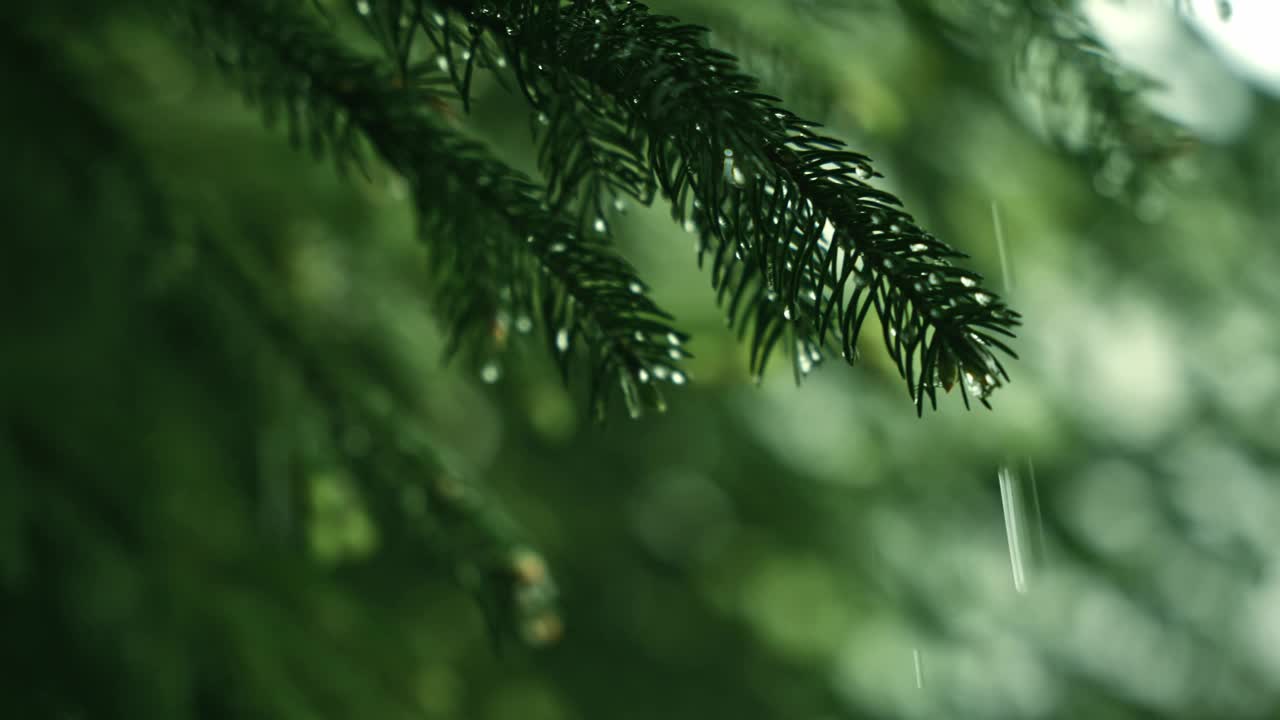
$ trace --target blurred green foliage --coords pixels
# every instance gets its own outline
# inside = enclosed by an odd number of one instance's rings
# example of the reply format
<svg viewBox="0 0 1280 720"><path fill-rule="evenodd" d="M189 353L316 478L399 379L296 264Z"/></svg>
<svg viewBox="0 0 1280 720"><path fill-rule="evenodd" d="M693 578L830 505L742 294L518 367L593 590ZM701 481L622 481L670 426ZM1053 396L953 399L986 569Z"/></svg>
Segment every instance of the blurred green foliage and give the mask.
<svg viewBox="0 0 1280 720"><path fill-rule="evenodd" d="M965 413L956 400L921 421L874 335L856 368L824 367L797 390L779 363L757 388L694 260L693 239L657 209L626 207L609 219L659 300L694 337L693 383L660 415L593 426L535 342L514 331L501 354L444 364L403 182L382 168L345 178L286 144L165 24L125 3L8 10L0 39L0 199L0 594L6 718L342 717L522 719L945 717L1271 717L1280 711L1280 368L1274 314L1280 303L1280 129L1275 98L1254 90L1244 129L1176 157L1140 198L1098 193L1098 168L1059 152L1019 116L992 63L883 3L695 0L658 8L708 25L766 84L872 156L923 224L968 252L991 277L1002 277L995 221L1006 238L1011 299L1027 318L1013 377L995 412ZM479 77L471 124L515 166L534 168L524 103ZM1025 593L1014 588L997 468L1006 466L1026 494L1015 515L1029 544ZM504 639L510 604L528 647Z"/></svg>

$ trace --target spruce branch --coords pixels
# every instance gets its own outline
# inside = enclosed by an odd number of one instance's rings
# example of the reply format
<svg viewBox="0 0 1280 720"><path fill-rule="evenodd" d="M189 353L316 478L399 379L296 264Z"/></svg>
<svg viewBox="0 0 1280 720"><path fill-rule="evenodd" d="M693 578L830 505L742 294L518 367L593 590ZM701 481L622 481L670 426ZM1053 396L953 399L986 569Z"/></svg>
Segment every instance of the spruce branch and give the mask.
<svg viewBox="0 0 1280 720"><path fill-rule="evenodd" d="M636 129L644 135L650 173L671 204L674 218L701 231L700 264L710 257L712 283L740 335L751 334L752 370L759 374L782 337L788 337L797 378L809 371L829 338L839 344L844 359L854 361L856 340L871 307L881 320L886 345L920 410L926 397L936 407L936 387L950 389L959 376L966 405L971 394L987 405L986 396L1008 377L995 351L1013 354L1001 337L1011 337L1020 317L979 283L980 277L952 264L965 256L918 227L896 197L867 183L874 175L869 159L814 131L817 126L780 107L778 99L757 92L754 79L738 71L735 57L705 46L705 29L651 14L643 5L627 2L508 0L502 2L440 1L434 10L413 13L418 19L445 9L456 11L469 28L486 30L523 89L536 102L558 76L578 77L628 114L624 129ZM429 24L420 28L429 35L440 28Z"/></svg>
<svg viewBox="0 0 1280 720"><path fill-rule="evenodd" d="M628 121L627 111L608 97L601 97L587 81L571 73L545 67L537 74L520 73L516 82L534 109L534 135L540 138L538 164L546 180L548 201L554 210L576 213L581 233L599 237L608 235L605 203L612 201L615 211L625 207L624 195L649 205L656 191L652 174L647 167L644 134ZM415 46L418 31L430 42L437 65L448 72L466 107L469 103L470 89L477 66L499 71L499 80L506 77L500 72L508 66L506 57L490 40L482 27L437 11L429 11L423 2L407 8L404 2L353 2L352 7L375 38L388 37L387 25L396 26L398 42L391 52L398 57L422 56Z"/></svg>
<svg viewBox="0 0 1280 720"><path fill-rule="evenodd" d="M455 345L491 342L498 317L514 317L518 327L540 317L554 356L567 382L574 346L584 346L590 377L590 403L598 417L604 417L613 385L620 388L630 414L638 416L644 407L665 407L658 380L683 385L685 376L676 363L689 355L682 347L685 337L667 324L671 317L655 305L629 263L601 246L581 239L573 222L546 206L542 187L492 157L479 143L463 137L433 116L446 77L432 64L406 61L392 65L354 55L309 16L281 4L245 2L196 3L195 25L227 50L219 53L223 65L246 86L246 94L270 107L279 106L318 137L330 139L337 153L356 155L362 137L386 164L409 180L419 215L422 239L435 256L436 299L454 329Z"/></svg>

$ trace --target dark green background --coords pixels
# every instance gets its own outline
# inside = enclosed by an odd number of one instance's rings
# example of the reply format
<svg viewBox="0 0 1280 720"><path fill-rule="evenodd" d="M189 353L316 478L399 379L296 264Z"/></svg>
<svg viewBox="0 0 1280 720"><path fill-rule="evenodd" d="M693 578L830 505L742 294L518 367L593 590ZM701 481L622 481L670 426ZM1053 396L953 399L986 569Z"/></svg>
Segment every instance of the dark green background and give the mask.
<svg viewBox="0 0 1280 720"><path fill-rule="evenodd" d="M1280 711L1280 384L1275 315L1280 303L1280 131L1275 100L1229 77L1250 110L1240 130L1187 143L1169 163L1143 157L1140 126L1116 152L1134 165L1134 177L1049 141L1036 131L1034 94L1003 81L1017 54L970 21L973 53L943 41L950 33L878 2L663 2L661 9L713 26L712 41L741 55L766 88L869 154L923 226L967 252L1025 317L1011 384L994 395L995 411L965 412L957 396L920 420L872 327L855 368L829 360L798 390L781 360L757 388L694 259L693 240L660 209L629 207L611 219L622 247L692 339L692 385L671 395L668 413L589 425L581 397L559 384L540 337L512 332L503 353L443 364L404 184L378 167L344 179L270 129L164 21L115 3L8 10L0 47L0 639L7 668L0 715L13 718L474 718L488 720L912 717L1270 717ZM536 650L492 631L445 561L397 542L405 516L381 513L368 472L394 473L378 453L420 432L456 474L485 488L484 511L498 506L554 573L565 631L560 641ZM262 308L245 304L205 245L209 236L237 249L307 355L380 413L377 426L332 419L336 409L312 397L293 357L266 342ZM520 100L481 77L471 126L515 165L532 170L531 122ZM1018 511L1031 552L1027 593L1014 590L996 470L1007 465L1038 499ZM993 214L1003 227L1012 274L1002 278ZM487 362L502 368L496 385L479 379ZM1088 113L1080 99L1057 112Z"/></svg>

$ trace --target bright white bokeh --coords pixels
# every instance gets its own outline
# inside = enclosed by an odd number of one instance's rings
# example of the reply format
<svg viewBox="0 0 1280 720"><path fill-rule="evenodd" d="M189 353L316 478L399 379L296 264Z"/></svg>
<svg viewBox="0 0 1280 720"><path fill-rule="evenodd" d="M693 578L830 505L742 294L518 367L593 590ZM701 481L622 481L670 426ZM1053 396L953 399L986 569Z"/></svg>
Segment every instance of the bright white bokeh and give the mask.
<svg viewBox="0 0 1280 720"><path fill-rule="evenodd" d="M1280 3L1275 0L1231 0L1229 13L1219 11L1219 0L1189 0L1188 20L1204 37L1209 44L1238 72L1271 94L1280 94L1280 49L1277 45L1276 34L1280 27Z"/></svg>
<svg viewBox="0 0 1280 720"><path fill-rule="evenodd" d="M1208 22L1210 17L1192 8L1184 14L1188 22L1178 17L1173 0L1084 0L1083 9L1099 38L1108 45L1121 63L1156 81L1159 86L1146 96L1153 108L1182 124L1204 140L1229 141L1245 128L1251 115L1252 99L1247 87L1213 50L1197 39L1188 24L1198 28L1201 21ZM1217 19L1216 0L1209 0L1208 4Z"/></svg>

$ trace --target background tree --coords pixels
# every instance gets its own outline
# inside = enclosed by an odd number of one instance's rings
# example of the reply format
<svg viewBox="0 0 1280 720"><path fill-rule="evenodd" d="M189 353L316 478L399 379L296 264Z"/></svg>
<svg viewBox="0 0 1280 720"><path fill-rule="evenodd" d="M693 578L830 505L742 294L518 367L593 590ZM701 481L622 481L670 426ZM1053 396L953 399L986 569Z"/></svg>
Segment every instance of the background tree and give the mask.
<svg viewBox="0 0 1280 720"><path fill-rule="evenodd" d="M1275 398L1280 392L1272 334L1280 143L1268 56L1248 53L1246 30L1265 26L1267 3L869 2L838 0L587 2L126 0L27 4L2 10L5 241L0 247L0 572L8 714L17 717L463 717L536 719L690 717L1268 717L1278 709ZM991 395L996 412L963 412Z"/></svg>

